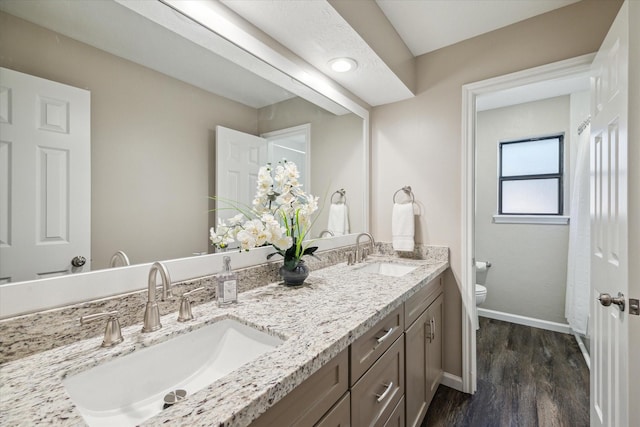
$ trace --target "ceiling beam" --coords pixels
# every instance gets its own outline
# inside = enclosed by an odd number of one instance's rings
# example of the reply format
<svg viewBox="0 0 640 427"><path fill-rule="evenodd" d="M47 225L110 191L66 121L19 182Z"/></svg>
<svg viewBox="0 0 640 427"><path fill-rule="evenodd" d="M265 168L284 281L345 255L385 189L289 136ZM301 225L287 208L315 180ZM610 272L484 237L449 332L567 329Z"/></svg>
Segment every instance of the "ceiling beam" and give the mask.
<svg viewBox="0 0 640 427"><path fill-rule="evenodd" d="M350 25L412 93L416 94L416 62L415 58L400 36L384 14L376 2L372 0L363 1L341 0L328 0L328 2Z"/></svg>

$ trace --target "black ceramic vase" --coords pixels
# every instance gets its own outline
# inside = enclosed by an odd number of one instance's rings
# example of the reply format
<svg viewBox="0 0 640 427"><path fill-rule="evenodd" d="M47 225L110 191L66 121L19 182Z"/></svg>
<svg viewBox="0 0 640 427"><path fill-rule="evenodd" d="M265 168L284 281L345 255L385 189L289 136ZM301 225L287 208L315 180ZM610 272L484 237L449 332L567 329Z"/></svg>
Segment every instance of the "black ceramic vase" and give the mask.
<svg viewBox="0 0 640 427"><path fill-rule="evenodd" d="M309 274L309 269L303 260L300 260L294 269L290 270L286 269L283 265L279 270L279 272L283 280L285 285L290 286L301 286Z"/></svg>

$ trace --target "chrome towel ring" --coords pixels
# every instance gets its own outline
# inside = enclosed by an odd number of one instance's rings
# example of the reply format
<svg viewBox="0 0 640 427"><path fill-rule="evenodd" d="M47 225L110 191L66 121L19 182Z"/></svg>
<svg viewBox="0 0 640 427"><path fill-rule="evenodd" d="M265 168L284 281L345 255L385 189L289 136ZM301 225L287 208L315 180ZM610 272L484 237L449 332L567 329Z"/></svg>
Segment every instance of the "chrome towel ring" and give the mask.
<svg viewBox="0 0 640 427"><path fill-rule="evenodd" d="M341 203L346 204L346 191L343 189L339 189L332 194L330 201L333 205L334 201L334 197L337 193L338 197L338 202L336 203Z"/></svg>
<svg viewBox="0 0 640 427"><path fill-rule="evenodd" d="M407 195L406 196L411 198L411 203L415 203L415 198L411 188L410 186L405 186L395 192L393 196L393 202L396 203L396 197L398 193L402 192ZM403 203L407 203L409 202L405 202Z"/></svg>

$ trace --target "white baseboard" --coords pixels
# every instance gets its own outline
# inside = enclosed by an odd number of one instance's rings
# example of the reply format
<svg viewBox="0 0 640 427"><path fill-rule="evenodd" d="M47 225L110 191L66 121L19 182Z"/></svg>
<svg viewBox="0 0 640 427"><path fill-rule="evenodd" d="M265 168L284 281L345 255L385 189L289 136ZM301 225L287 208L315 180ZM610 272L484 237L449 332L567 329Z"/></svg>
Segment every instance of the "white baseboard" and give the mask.
<svg viewBox="0 0 640 427"><path fill-rule="evenodd" d="M583 356L588 369L590 370L590 355L589 351L586 347L584 342L582 338L579 334L574 332L574 337L575 337L578 344L580 350Z"/></svg>
<svg viewBox="0 0 640 427"><path fill-rule="evenodd" d="M463 382L461 377L451 374L445 371L441 380L441 384L461 392L463 392Z"/></svg>
<svg viewBox="0 0 640 427"><path fill-rule="evenodd" d="M560 323L513 314L492 310L482 308L478 307L477 310L479 316L493 319L500 320L522 325L529 326L552 331L568 334L572 334L572 332L569 325Z"/></svg>

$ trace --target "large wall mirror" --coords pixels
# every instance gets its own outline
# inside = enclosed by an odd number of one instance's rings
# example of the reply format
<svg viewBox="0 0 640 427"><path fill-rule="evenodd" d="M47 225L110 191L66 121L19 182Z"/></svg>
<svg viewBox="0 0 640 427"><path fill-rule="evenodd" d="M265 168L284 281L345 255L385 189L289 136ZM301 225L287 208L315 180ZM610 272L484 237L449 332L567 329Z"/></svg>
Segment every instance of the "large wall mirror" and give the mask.
<svg viewBox="0 0 640 427"><path fill-rule="evenodd" d="M326 227L331 196L338 189L346 190L351 233L365 231L366 221L366 124L361 117L265 64L249 70L226 58L224 52L215 53L209 45L215 34L160 2L37 0L0 0L0 67L86 90L90 92L90 252L87 265L92 271L108 268L114 254L122 250L132 264L188 257L212 252L207 234L215 219L211 212L216 185L216 127L221 126L253 135L263 135L302 125L309 125L310 135L307 190L320 197L323 208L316 223L315 236ZM140 12L139 6L145 3L154 10L154 18ZM243 55L229 43L233 55ZM6 277L0 258L0 277ZM83 266L74 271L87 271Z"/></svg>

